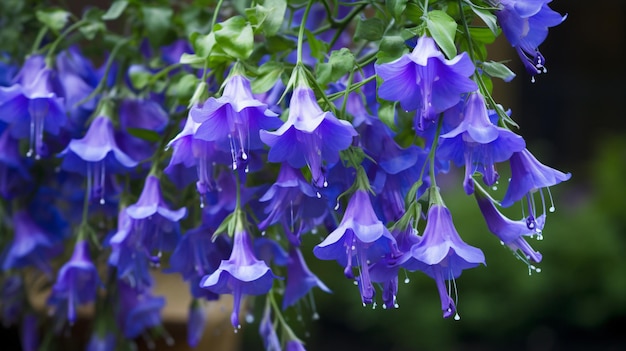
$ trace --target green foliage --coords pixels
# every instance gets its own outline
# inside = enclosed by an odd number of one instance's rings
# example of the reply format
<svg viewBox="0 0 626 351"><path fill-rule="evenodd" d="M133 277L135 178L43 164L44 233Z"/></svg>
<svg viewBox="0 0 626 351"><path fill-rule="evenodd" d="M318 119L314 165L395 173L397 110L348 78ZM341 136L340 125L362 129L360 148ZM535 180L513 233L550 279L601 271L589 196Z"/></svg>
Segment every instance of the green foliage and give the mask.
<svg viewBox="0 0 626 351"><path fill-rule="evenodd" d="M51 8L53 9L39 10L35 13L38 20L54 32L59 32L68 23L70 14L69 12L61 9L55 8Z"/></svg>
<svg viewBox="0 0 626 351"><path fill-rule="evenodd" d="M456 21L445 12L439 10L429 11L427 17L427 28L435 41L447 57L451 59L456 56L457 52L455 44L455 40L457 25Z"/></svg>
<svg viewBox="0 0 626 351"><path fill-rule="evenodd" d="M244 60L248 58L252 53L254 42L254 37L252 27L249 22L240 16L234 16L222 22L215 24L214 31L215 41L219 46L220 49L233 58Z"/></svg>

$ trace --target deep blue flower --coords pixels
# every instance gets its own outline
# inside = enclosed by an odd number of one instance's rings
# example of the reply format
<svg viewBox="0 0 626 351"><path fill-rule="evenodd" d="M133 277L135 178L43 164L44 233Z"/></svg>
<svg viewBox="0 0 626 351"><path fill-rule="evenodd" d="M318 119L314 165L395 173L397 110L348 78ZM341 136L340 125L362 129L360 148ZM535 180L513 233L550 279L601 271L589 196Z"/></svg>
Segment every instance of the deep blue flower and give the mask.
<svg viewBox="0 0 626 351"><path fill-rule="evenodd" d="M33 220L28 212L24 210L20 210L15 212L12 219L14 236L11 242L5 246L6 250L3 254L4 259L2 269L5 270L34 266L52 278L52 273L50 265L50 259L58 253L54 244L54 239L51 234L45 231L37 224Z"/></svg>
<svg viewBox="0 0 626 351"><path fill-rule="evenodd" d="M306 263L299 248L292 247L289 252L289 260L287 264L287 281L283 299L282 308L285 309L294 304L308 293L313 287L317 287L330 294L330 289L314 274L310 270L306 264Z"/></svg>
<svg viewBox="0 0 626 351"><path fill-rule="evenodd" d="M161 317L161 311L165 304L165 298L161 297L155 297L147 290L143 290L139 291L121 280L118 280L117 290L118 294L117 313L117 319L121 330L126 338L132 339L137 337L143 333L146 329L158 326L162 324Z"/></svg>
<svg viewBox="0 0 626 351"><path fill-rule="evenodd" d="M323 112L319 106L311 89L305 86L298 86L294 90L290 103L288 119L278 130L271 132L262 130L260 135L263 142L270 146L268 158L269 162L287 162L291 167L298 168L308 166L311 172L313 183L320 188L328 186L325 169L329 165L335 164L339 159L339 152L349 147L352 142L352 138L358 134L349 122L337 119L331 112Z"/></svg>
<svg viewBox="0 0 626 351"><path fill-rule="evenodd" d="M31 56L26 61L17 77L18 83L7 87L0 87L0 120L10 124L12 136L19 139L30 138L30 145L27 157L34 155L36 159L47 155L47 149L43 142L44 130L56 136L67 121L63 100L58 94L58 82L55 77L56 73L43 64L43 57L37 56Z"/></svg>
<svg viewBox="0 0 626 351"><path fill-rule="evenodd" d="M199 285L217 294L232 294L234 298L234 307L231 316L231 324L238 330L241 326L239 319L239 314L242 295L259 295L266 294L271 288L275 277L270 269L265 262L256 258L253 251L251 240L248 233L239 226L235 231L233 241L233 246L230 258L221 262L219 268L211 274L204 277Z"/></svg>
<svg viewBox="0 0 626 351"><path fill-rule="evenodd" d="M285 350L286 351L306 351L302 342L299 340L292 339L286 343Z"/></svg>
<svg viewBox="0 0 626 351"><path fill-rule="evenodd" d="M87 345L86 351L115 351L117 344L116 336L112 333L106 333L101 335L95 331L91 336Z"/></svg>
<svg viewBox="0 0 626 351"><path fill-rule="evenodd" d="M441 136L442 140L437 155L442 158L451 160L458 166L465 164L464 190L470 195L473 191L473 183L470 179L474 172L481 172L484 182L489 186L494 185L498 178L494 163L506 161L516 152L523 150L525 146L525 142L523 138L507 129L494 125L489 117L483 96L479 93L471 93L468 98L463 114L463 119L457 127Z"/></svg>
<svg viewBox="0 0 626 351"><path fill-rule="evenodd" d="M445 285L445 280L452 280L460 276L463 270L475 267L481 264L485 264L485 257L481 250L466 243L461 239L454 226L450 212L444 205L434 204L429 208L427 223L421 240L411 248L411 259L404 265L409 269L419 269L435 280L440 297L443 317L447 318L455 314L456 308L454 300L450 297Z"/></svg>
<svg viewBox="0 0 626 351"><path fill-rule="evenodd" d="M281 345L276 331L276 327L271 317L271 306L269 303L265 306L262 318L259 324L259 335L261 336L264 346L265 351L281 351Z"/></svg>
<svg viewBox="0 0 626 351"><path fill-rule="evenodd" d="M528 228L526 219L515 221L511 220L500 213L491 198L479 190L474 193L479 207L485 219L488 229L515 253L519 250L525 256L520 256L527 264L529 259L537 263L541 261L542 255L531 247L526 240L525 236L532 237L536 235L541 238L543 226L545 222L545 214L536 219L536 226L531 229ZM529 263L529 268L533 267Z"/></svg>
<svg viewBox="0 0 626 351"><path fill-rule="evenodd" d="M137 162L120 149L117 144L114 137L113 125L110 119L105 116L100 116L94 119L84 137L80 139L72 139L68 145L59 155L64 158L61 167L65 170L78 173L87 177L87 191L91 194L91 198L99 198L100 203L104 203L106 178L107 174L119 173L136 166Z"/></svg>
<svg viewBox="0 0 626 351"><path fill-rule="evenodd" d="M515 48L527 71L533 76L540 73L545 72L545 60L538 49L539 45L546 39L548 32L548 28L555 26L564 21L567 16L563 16L549 8L548 4L552 0L491 0L489 1L499 8L495 13L499 23L505 36L511 45Z"/></svg>
<svg viewBox="0 0 626 351"><path fill-rule="evenodd" d="M384 254L394 250L395 241L387 229L377 217L374 211L368 193L363 190L357 190L349 201L347 208L339 226L327 236L323 242L314 247L314 253L317 258L324 260L336 260L345 267L344 273L348 278L352 278L353 255L356 260L356 265L360 267L359 283L363 304L373 303L374 292L369 273L369 266L382 258Z"/></svg>
<svg viewBox="0 0 626 351"><path fill-rule="evenodd" d="M91 260L89 253L89 246L87 240L82 240L76 243L73 254L70 260L63 265L59 271L55 285L52 287L52 291L48 303L58 308L67 308L67 311L58 311L62 316L66 316L71 325L76 321L76 307L94 301L96 297L96 293L100 283L96 266Z"/></svg>
<svg viewBox="0 0 626 351"><path fill-rule="evenodd" d="M11 64L6 54L0 54L0 87L7 86L11 85L13 78L17 72L17 68L15 65Z"/></svg>
<svg viewBox="0 0 626 351"><path fill-rule="evenodd" d="M237 169L238 163L247 164L250 150L257 150L263 148L259 135L260 129L273 129L278 127L281 123L274 112L268 109L267 105L255 99L252 93L249 80L242 75L234 74L226 81L223 94L218 98L210 98L201 106L196 106L191 109L190 114L194 121L201 124L195 134L195 138L203 140L216 142L225 150L229 150L232 158L233 169Z"/></svg>
<svg viewBox="0 0 626 351"><path fill-rule="evenodd" d="M193 299L190 304L188 315L187 326L187 342L190 347L195 348L198 344L202 338L206 326L207 318L207 311L204 305L203 301L197 299Z"/></svg>
<svg viewBox="0 0 626 351"><path fill-rule="evenodd" d="M424 36L417 41L417 45L410 54L406 54L394 61L374 66L377 74L384 82L380 85L378 93L381 98L391 101L399 101L402 108L408 111L417 110L416 127L421 130L427 127L426 122L434 122L436 115L457 104L461 94L477 90L477 85L469 78L474 72L475 68L468 55L464 52L451 60L447 60L443 54L437 47L434 39Z"/></svg>
<svg viewBox="0 0 626 351"><path fill-rule="evenodd" d="M116 266L118 278L127 280L130 285L140 290L144 288L152 285L152 279L149 272L150 264L158 263L159 257L153 257L146 247L142 245L140 236L137 232L133 230L134 224L134 220L128 216L124 208L118 213L118 224L116 233L108 240L111 247L111 252L108 261L109 265Z"/></svg>

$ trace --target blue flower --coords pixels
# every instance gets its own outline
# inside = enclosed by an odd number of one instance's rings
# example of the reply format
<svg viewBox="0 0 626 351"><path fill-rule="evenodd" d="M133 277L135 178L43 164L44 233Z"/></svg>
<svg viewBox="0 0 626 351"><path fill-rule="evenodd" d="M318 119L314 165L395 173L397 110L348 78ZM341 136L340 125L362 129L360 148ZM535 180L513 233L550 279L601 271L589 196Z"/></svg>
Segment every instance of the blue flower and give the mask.
<svg viewBox="0 0 626 351"><path fill-rule="evenodd" d="M528 263L528 259L537 263L541 261L542 255L534 250L528 243L524 237L529 236L531 237L536 235L540 238L545 220L545 214L536 219L537 225L531 229L528 228L526 220L514 221L502 215L495 206L491 198L479 190L474 193L476 200L490 231L499 238L504 245L506 245L515 253L519 250L525 256L518 256ZM529 263L529 268L533 267Z"/></svg>
<svg viewBox="0 0 626 351"><path fill-rule="evenodd" d="M19 153L19 141L11 137L9 127L0 133L0 194L6 199L11 199L24 189L23 185L26 181L30 181L31 177L25 164Z"/></svg>
<svg viewBox="0 0 626 351"><path fill-rule="evenodd" d="M100 203L104 204L106 178L107 174L119 173L136 166L137 162L120 149L117 144L114 136L113 125L110 119L105 116L100 116L93 120L84 137L80 139L72 139L68 145L58 156L64 157L61 167L65 170L78 173L87 177L87 190L92 198L100 198Z"/></svg>
<svg viewBox="0 0 626 351"><path fill-rule="evenodd" d="M524 149L525 145L523 138L507 129L494 125L491 121L488 114L483 96L479 93L471 93L468 98L463 113L463 119L457 127L441 136L442 140L438 152L438 156L445 159L449 159L459 166L465 164L464 190L470 195L473 191L473 183L470 179L474 172L481 172L485 183L490 186L496 182L498 178L494 163L506 161L515 153Z"/></svg>
<svg viewBox="0 0 626 351"><path fill-rule="evenodd" d="M226 81L223 94L220 98L210 98L201 106L196 106L191 109L190 115L196 123L200 123L194 137L198 139L217 142L224 150L230 150L232 158L233 169L237 169L241 164L247 164L250 150L256 150L264 148L259 137L260 129L273 129L278 127L281 123L274 112L268 109L267 105L255 99L252 93L248 79L238 74L234 74Z"/></svg>
<svg viewBox="0 0 626 351"><path fill-rule="evenodd" d="M97 290L100 284L100 280L98 276L97 268L91 260L89 254L88 242L84 239L76 243L73 254L70 260L63 265L59 271L56 283L52 288L52 292L47 304L60 308L67 307L66 315L59 311L56 312L66 317L72 325L76 320L76 309L77 305L86 304L95 300Z"/></svg>
<svg viewBox="0 0 626 351"><path fill-rule="evenodd" d="M314 287L318 287L325 292L330 293L330 289L315 275L310 270L307 266L302 254L298 248L292 247L289 253L289 260L287 264L287 283L285 289L282 306L283 310L294 304L303 297Z"/></svg>
<svg viewBox="0 0 626 351"><path fill-rule="evenodd" d="M475 68L468 55L465 52L448 61L438 48L432 38L421 36L412 52L404 55L394 61L375 66L376 74L382 78L383 82L379 87L378 93L381 98L391 101L399 101L402 108L408 111L418 110L416 118L416 127L421 130L428 127L425 123L435 121L436 115L457 104L461 94L477 90L477 85L469 78L474 72Z"/></svg>
<svg viewBox="0 0 626 351"><path fill-rule="evenodd" d="M444 205L434 204L429 209L426 227L421 240L411 248L411 259L404 265L409 269L419 269L435 280L440 297L443 317L447 318L455 314L456 308L454 300L450 297L443 280L452 280L460 276L463 270L475 267L480 264L485 264L485 258L483 252L479 249L469 245L462 241L454 226L450 212Z"/></svg>
<svg viewBox="0 0 626 351"><path fill-rule="evenodd" d="M189 308L187 324L187 342L190 347L195 348L198 344L202 338L206 326L207 316L207 311L202 301L197 299L193 299L190 304Z"/></svg>
<svg viewBox="0 0 626 351"><path fill-rule="evenodd" d="M58 83L55 79L55 72L46 67L41 56L31 56L26 61L17 77L18 83L7 87L0 87L0 120L10 124L12 136L19 139L30 138L30 145L27 157L34 155L37 159L47 155L47 149L43 142L44 130L56 136L67 121L63 100L57 93Z"/></svg>
<svg viewBox="0 0 626 351"><path fill-rule="evenodd" d="M339 152L349 147L357 133L349 122L337 119L331 112L324 112L318 105L312 90L305 86L298 86L294 90L290 103L288 119L278 130L271 132L262 130L260 135L263 142L270 146L268 158L269 162L287 162L291 167L298 168L308 166L311 172L313 182L318 188L327 187L327 182L324 163L331 165L339 161Z"/></svg>
<svg viewBox="0 0 626 351"><path fill-rule="evenodd" d="M565 20L567 16L563 16L549 8L548 4L552 0L491 0L499 9L495 13L504 34L511 46L515 48L525 67L529 74L533 76L540 73L545 72L545 60L538 49L539 45L546 39L548 32L548 28L558 25Z"/></svg>
<svg viewBox="0 0 626 351"><path fill-rule="evenodd" d="M143 333L146 329L162 325L160 312L165 305L165 298L161 297L155 297L147 290L138 290L133 288L122 280L118 280L117 291L118 291L117 316L119 327L126 338L132 339L137 337Z"/></svg>
<svg viewBox="0 0 626 351"><path fill-rule="evenodd" d="M374 290L369 273L369 265L378 261L387 253L393 250L396 242L387 229L377 217L374 211L368 193L363 190L357 190L350 200L340 224L336 229L327 236L323 242L314 247L314 253L317 258L324 260L336 260L345 267L344 273L348 278L352 278L353 255L356 257L356 262L360 269L359 283L363 304L373 303Z"/></svg>
<svg viewBox="0 0 626 351"><path fill-rule="evenodd" d="M228 260L222 260L218 269L211 274L204 277L200 283L201 287L208 289L213 292L219 294L232 294L234 297L234 307L231 316L231 323L238 330L241 326L239 319L239 314L242 295L259 295L266 294L271 288L275 277L270 269L265 262L256 258L254 254L249 234L238 225L239 228L235 230L231 255Z"/></svg>
<svg viewBox="0 0 626 351"><path fill-rule="evenodd" d="M276 331L276 327L271 318L271 307L269 303L265 306L262 318L259 324L259 334L263 341L264 347L266 351L281 351L281 347L277 332Z"/></svg>

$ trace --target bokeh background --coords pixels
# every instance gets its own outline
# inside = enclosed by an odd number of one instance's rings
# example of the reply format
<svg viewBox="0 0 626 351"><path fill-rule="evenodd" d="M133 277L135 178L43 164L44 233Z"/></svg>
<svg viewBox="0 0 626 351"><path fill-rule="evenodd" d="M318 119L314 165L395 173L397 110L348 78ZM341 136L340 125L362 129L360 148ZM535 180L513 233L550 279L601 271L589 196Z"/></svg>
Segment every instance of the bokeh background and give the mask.
<svg viewBox="0 0 626 351"><path fill-rule="evenodd" d="M401 308L390 310L362 308L357 287L342 277L342 268L333 262L319 262L310 255L311 269L319 275L334 292L329 295L315 290L315 299L320 319L313 322L309 306L301 306L302 321L294 314L287 314L310 350L534 350L626 350L626 337L622 327L626 322L626 115L626 67L624 63L626 39L626 0L608 0L595 2L556 0L549 4L554 10L569 16L565 22L552 29L541 49L547 60L548 74L539 76L535 84L531 82L503 37L489 50L496 58L508 60L519 76L510 83L496 85L496 100L511 108L531 151L544 163L573 175L571 180L552 189L557 211L549 216L542 241L533 241L533 246L543 254L542 271L529 276L526 266L519 261L490 234L473 199L462 192L460 174L452 173L446 176L447 190L443 198L451 209L458 231L467 242L484 250L487 261L486 266L466 271L458 280L460 321L442 319L434 281L422 274L412 273L408 284L401 283L398 299ZM198 350L261 350L257 319L234 337L228 327L216 332L209 331L205 338L216 340L229 339L228 343L209 343ZM179 341L176 350L184 350L184 329L174 320L169 328ZM0 331L4 347L14 350L15 329ZM521 210L513 206L507 214L515 218ZM229 311L222 309L214 319L223 320ZM310 248L320 240L311 236L306 243ZM507 179L507 168L500 168L501 179ZM88 1L103 8L108 1ZM65 1L79 9L84 2Z"/></svg>

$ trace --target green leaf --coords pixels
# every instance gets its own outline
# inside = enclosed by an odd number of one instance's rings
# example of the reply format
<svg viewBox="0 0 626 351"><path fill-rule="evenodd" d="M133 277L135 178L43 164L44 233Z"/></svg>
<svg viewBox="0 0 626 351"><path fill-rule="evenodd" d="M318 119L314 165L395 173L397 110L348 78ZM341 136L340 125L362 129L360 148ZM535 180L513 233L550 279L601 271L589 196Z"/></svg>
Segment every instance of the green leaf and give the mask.
<svg viewBox="0 0 626 351"><path fill-rule="evenodd" d="M197 65L205 62L205 59L197 56L196 54L183 53L178 61L182 64L193 65Z"/></svg>
<svg viewBox="0 0 626 351"><path fill-rule="evenodd" d="M264 16L264 20L262 24L262 29L265 35L269 37L274 36L280 29L285 18L287 4L285 0L264 0L261 5L256 5L257 12L261 12Z"/></svg>
<svg viewBox="0 0 626 351"><path fill-rule="evenodd" d="M343 76L351 71L354 67L356 61L354 56L350 50L346 48L340 48L342 49L332 51L329 59L327 63L321 63L316 66L316 71L317 81L321 84L326 84L330 82L338 81Z"/></svg>
<svg viewBox="0 0 626 351"><path fill-rule="evenodd" d="M497 19L495 15L495 14L487 10L479 8L475 6L470 6L470 7L475 14L480 17L494 35L494 36L498 34L499 28L498 30Z"/></svg>
<svg viewBox="0 0 626 351"><path fill-rule="evenodd" d="M392 35L390 36L385 36L381 41L377 57L379 63L389 62L394 60L401 56L405 52L407 48L404 40L401 36L397 35Z"/></svg>
<svg viewBox="0 0 626 351"><path fill-rule="evenodd" d="M268 61L259 68L258 72L258 76L251 83L252 92L257 94L266 92L274 86L277 80L278 80L284 69L283 65L277 62L273 61Z"/></svg>
<svg viewBox="0 0 626 351"><path fill-rule="evenodd" d="M291 51L297 48L297 44L292 40L279 35L278 35L267 38L265 42L265 46L267 50L271 53L281 53L287 51Z"/></svg>
<svg viewBox="0 0 626 351"><path fill-rule="evenodd" d="M172 84L169 85L166 92L166 95L175 97L180 98L184 98L191 97L195 89L199 82L199 79L193 74L185 74Z"/></svg>
<svg viewBox="0 0 626 351"><path fill-rule="evenodd" d="M59 9L49 9L45 10L39 10L35 13L38 20L49 28L54 32L60 31L67 23L69 19L70 13L66 11Z"/></svg>
<svg viewBox="0 0 626 351"><path fill-rule="evenodd" d="M408 1L406 0L389 0L385 2L387 8L391 14L396 20L400 20L401 15L402 15L405 10Z"/></svg>
<svg viewBox="0 0 626 351"><path fill-rule="evenodd" d="M151 142L156 142L160 140L161 136L156 132L151 130L138 128L132 128L128 127L130 128L126 128L126 131L133 136L137 137L137 138Z"/></svg>
<svg viewBox="0 0 626 351"><path fill-rule="evenodd" d="M379 40L383 37L385 29L385 24L383 20L376 17L358 21L356 26L354 38L358 40L363 39L369 41L375 41Z"/></svg>
<svg viewBox="0 0 626 351"><path fill-rule="evenodd" d="M422 22L423 10L421 7L414 3L408 3L407 5L404 13L407 19L411 21L416 24Z"/></svg>
<svg viewBox="0 0 626 351"><path fill-rule="evenodd" d="M173 9L169 7L145 6L144 4L141 9L147 37L153 45L160 45L165 37L172 23Z"/></svg>
<svg viewBox="0 0 626 351"><path fill-rule="evenodd" d="M445 12L439 10L429 11L427 17L427 27L432 37L447 57L451 59L456 56L457 52L454 40L456 35L457 22Z"/></svg>
<svg viewBox="0 0 626 351"><path fill-rule="evenodd" d="M470 35L473 41L479 43L486 44L490 44L495 41L496 37L499 33L499 29L495 35L489 28L483 28L473 27L469 29Z"/></svg>
<svg viewBox="0 0 626 351"><path fill-rule="evenodd" d="M150 80L152 74L148 71L144 70L137 70L129 73L129 76L132 84L135 89L140 90L147 86Z"/></svg>
<svg viewBox="0 0 626 351"><path fill-rule="evenodd" d="M193 32L190 37L190 42L192 46L197 57L207 59L216 43L214 31L206 35L202 35L196 32Z"/></svg>
<svg viewBox="0 0 626 351"><path fill-rule="evenodd" d="M83 35L86 39L90 40L94 39L98 32L106 30L104 23L97 21L92 21L82 26L78 29Z"/></svg>
<svg viewBox="0 0 626 351"><path fill-rule="evenodd" d="M111 5L107 11L104 15L102 15L101 19L106 21L110 20L114 20L120 17L123 12L126 8L128 4L128 0L115 0Z"/></svg>
<svg viewBox="0 0 626 351"><path fill-rule="evenodd" d="M316 58L320 61L323 60L328 50L328 44L322 41L317 39L315 35L308 30L305 29L305 33L307 38L307 42L309 46L310 50L312 56Z"/></svg>
<svg viewBox="0 0 626 351"><path fill-rule="evenodd" d="M390 128L395 131L397 128L395 121L395 107L396 103L392 102L385 101L381 101L378 110L378 116L380 120L384 123Z"/></svg>
<svg viewBox="0 0 626 351"><path fill-rule="evenodd" d="M490 61L488 62L483 62L482 65L483 71L490 76L493 77L499 78L507 82L511 81L517 75L512 71L505 65L498 62Z"/></svg>
<svg viewBox="0 0 626 351"><path fill-rule="evenodd" d="M252 53L254 42L254 37L252 27L242 16L234 16L223 22L217 23L214 28L215 41L226 54L234 58L244 60L248 58Z"/></svg>

